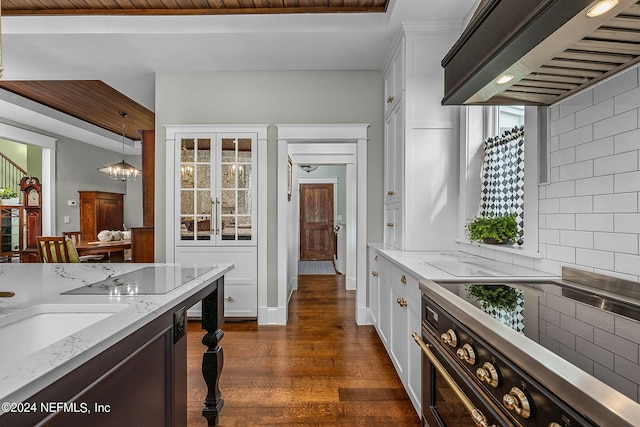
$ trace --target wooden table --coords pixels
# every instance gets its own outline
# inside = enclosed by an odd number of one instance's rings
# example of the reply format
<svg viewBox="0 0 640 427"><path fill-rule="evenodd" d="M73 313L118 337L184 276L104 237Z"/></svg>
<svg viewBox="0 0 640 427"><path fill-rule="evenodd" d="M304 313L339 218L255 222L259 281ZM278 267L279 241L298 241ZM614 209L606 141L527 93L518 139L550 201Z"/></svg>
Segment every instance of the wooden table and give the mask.
<svg viewBox="0 0 640 427"><path fill-rule="evenodd" d="M108 254L108 262L124 262L124 251L130 249L131 249L131 240L120 240L116 241L101 242L99 241L93 242L82 242L76 245L76 250L80 256L87 255L104 254Z"/></svg>

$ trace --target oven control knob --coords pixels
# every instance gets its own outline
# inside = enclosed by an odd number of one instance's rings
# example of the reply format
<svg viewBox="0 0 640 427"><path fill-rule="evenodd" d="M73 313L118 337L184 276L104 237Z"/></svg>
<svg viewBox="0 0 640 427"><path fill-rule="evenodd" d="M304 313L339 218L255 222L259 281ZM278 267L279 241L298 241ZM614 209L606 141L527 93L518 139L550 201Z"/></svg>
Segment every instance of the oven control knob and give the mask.
<svg viewBox="0 0 640 427"><path fill-rule="evenodd" d="M478 368L476 371L476 375L479 380L485 382L492 387L495 388L499 385L499 376L497 368L493 364L489 362L485 362L482 367Z"/></svg>
<svg viewBox="0 0 640 427"><path fill-rule="evenodd" d="M466 362L471 365L474 365L476 361L476 357L475 352L473 348L469 343L465 343L462 347L457 350L456 354L459 359Z"/></svg>
<svg viewBox="0 0 640 427"><path fill-rule="evenodd" d="M455 331L449 328L446 332L441 335L441 341L446 344L447 344L452 347L457 347L457 343L458 341L457 335Z"/></svg>
<svg viewBox="0 0 640 427"><path fill-rule="evenodd" d="M528 399L523 391L516 387L513 387L508 394L503 395L503 403L508 409L525 418L529 418L531 415L531 407Z"/></svg>

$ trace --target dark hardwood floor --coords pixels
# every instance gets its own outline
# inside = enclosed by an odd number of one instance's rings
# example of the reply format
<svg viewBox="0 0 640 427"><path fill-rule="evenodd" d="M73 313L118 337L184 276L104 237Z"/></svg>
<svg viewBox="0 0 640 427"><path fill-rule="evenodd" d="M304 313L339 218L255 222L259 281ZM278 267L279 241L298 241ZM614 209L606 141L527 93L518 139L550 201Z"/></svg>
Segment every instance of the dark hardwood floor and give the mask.
<svg viewBox="0 0 640 427"><path fill-rule="evenodd" d="M355 305L355 291L345 291L343 275L299 275L299 290L294 292L290 304L288 326L258 326L255 321L228 323L223 327L224 369L219 383L225 403L219 419L219 427L249 426L420 426L419 419L374 328L370 326L356 326L354 319ZM201 415L205 390L200 368L204 346L199 342L203 335L199 322L189 322L188 337L189 354L188 363L188 426L207 426Z"/></svg>

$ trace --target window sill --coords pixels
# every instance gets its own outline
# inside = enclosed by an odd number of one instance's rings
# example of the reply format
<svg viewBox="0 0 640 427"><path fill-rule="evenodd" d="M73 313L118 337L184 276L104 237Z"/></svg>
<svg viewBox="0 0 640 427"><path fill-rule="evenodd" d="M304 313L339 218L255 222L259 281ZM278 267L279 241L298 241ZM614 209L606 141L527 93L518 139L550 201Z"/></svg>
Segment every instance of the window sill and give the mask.
<svg viewBox="0 0 640 427"><path fill-rule="evenodd" d="M455 239L455 242L461 244L473 247L477 247L492 250L498 252L502 252L517 255L523 256L535 259L543 259L543 254L537 251L525 250L524 248L513 245L496 245L476 243L470 243L469 241L462 239Z"/></svg>

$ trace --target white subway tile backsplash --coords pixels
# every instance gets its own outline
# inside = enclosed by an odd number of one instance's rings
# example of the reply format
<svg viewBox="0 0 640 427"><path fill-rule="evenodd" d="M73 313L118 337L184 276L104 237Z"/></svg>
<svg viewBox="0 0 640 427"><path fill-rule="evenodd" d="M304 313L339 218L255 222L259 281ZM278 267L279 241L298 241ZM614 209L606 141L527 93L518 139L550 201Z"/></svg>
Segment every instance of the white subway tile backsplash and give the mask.
<svg viewBox="0 0 640 427"><path fill-rule="evenodd" d="M555 106L549 107L548 112L549 115L548 118L550 122L553 121L557 120L559 117L559 106L557 105L553 105Z"/></svg>
<svg viewBox="0 0 640 427"><path fill-rule="evenodd" d="M631 156L627 153L622 153L620 154L599 158L593 160L594 166L594 176L620 173L634 171L638 169L638 156Z"/></svg>
<svg viewBox="0 0 640 427"><path fill-rule="evenodd" d="M576 338L576 350L582 354L591 358L596 362L610 369L614 369L614 354L610 351L581 338Z"/></svg>
<svg viewBox="0 0 640 427"><path fill-rule="evenodd" d="M637 321L619 316L617 316L615 320L615 334L622 337L630 340L636 343L640 344L640 325L638 321Z"/></svg>
<svg viewBox="0 0 640 427"><path fill-rule="evenodd" d="M621 73L614 78L603 82L593 87L593 98L595 103L601 102L603 100L634 89L634 88L638 87L638 72L636 68Z"/></svg>
<svg viewBox="0 0 640 427"><path fill-rule="evenodd" d="M621 213L614 215L614 231L617 233L640 233L640 214L636 213L636 214Z"/></svg>
<svg viewBox="0 0 640 427"><path fill-rule="evenodd" d="M586 125L614 116L614 99L610 98L594 105L576 112L576 117L575 121L576 127L580 127ZM621 108L627 98L621 100ZM624 111L628 110L634 107L630 107Z"/></svg>
<svg viewBox="0 0 640 427"><path fill-rule="evenodd" d="M593 248L593 232L589 231L580 231L564 230L560 230L560 246L571 246L577 248L585 248L589 249ZM576 261L577 263L582 264L577 258Z"/></svg>
<svg viewBox="0 0 640 427"><path fill-rule="evenodd" d="M594 326L588 323L582 321L571 316L561 314L560 319L560 323L561 327L579 337L592 342L594 338Z"/></svg>
<svg viewBox="0 0 640 427"><path fill-rule="evenodd" d="M582 144L575 147L575 161L582 161L607 156L614 154L614 136L591 142Z"/></svg>
<svg viewBox="0 0 640 427"><path fill-rule="evenodd" d="M558 213L560 212L559 207L559 203L560 199L543 199L539 201L538 210L539 213Z"/></svg>
<svg viewBox="0 0 640 427"><path fill-rule="evenodd" d="M575 253L576 249L571 247L560 246L548 244L546 246L545 256L550 259L566 263L575 263Z"/></svg>
<svg viewBox="0 0 640 427"><path fill-rule="evenodd" d="M640 275L640 256L636 255L627 254L619 253L615 253L615 269L616 271L637 276Z"/></svg>
<svg viewBox="0 0 640 427"><path fill-rule="evenodd" d="M559 171L559 167L553 167L555 168L550 168L549 175L549 182L552 183L556 183L560 181L559 176L560 176Z"/></svg>
<svg viewBox="0 0 640 427"><path fill-rule="evenodd" d="M581 110L583 110L593 105L593 91L584 91L573 96L569 98L564 102L559 105L559 117L563 117Z"/></svg>
<svg viewBox="0 0 640 427"><path fill-rule="evenodd" d="M631 172L616 174L614 178L614 192L618 193L634 191L640 191L640 171Z"/></svg>
<svg viewBox="0 0 640 427"><path fill-rule="evenodd" d="M593 141L595 139L600 139L605 137L609 135L605 135L598 138L594 138L594 130L593 125L588 125L576 129L568 130L567 132L563 133L558 136L558 149L564 149L576 146L585 143Z"/></svg>
<svg viewBox="0 0 640 427"><path fill-rule="evenodd" d="M580 179L575 181L575 195L578 196L586 195L605 194L612 193L614 186L614 175L606 175L597 177Z"/></svg>
<svg viewBox="0 0 640 427"><path fill-rule="evenodd" d="M611 233L594 232L594 249L599 250L612 252L618 252L632 254L638 254L638 234Z"/></svg>
<svg viewBox="0 0 640 427"><path fill-rule="evenodd" d="M545 322L550 323L557 326L560 326L560 312L552 309L544 305L539 305L539 314L540 318L544 320Z"/></svg>
<svg viewBox="0 0 640 427"><path fill-rule="evenodd" d="M638 113L635 109L603 120L602 120L593 124L593 139L595 140L622 133L638 128Z"/></svg>
<svg viewBox="0 0 640 427"><path fill-rule="evenodd" d="M629 110L635 109L640 107L640 88L635 88L614 97L615 114L619 114Z"/></svg>
<svg viewBox="0 0 640 427"><path fill-rule="evenodd" d="M594 367L594 376L598 379L611 386L630 398L637 401L638 395L638 389L637 384L605 367L595 362Z"/></svg>
<svg viewBox="0 0 640 427"><path fill-rule="evenodd" d="M576 248L576 264L608 270L613 270L614 266L614 253L587 249Z"/></svg>
<svg viewBox="0 0 640 427"><path fill-rule="evenodd" d="M575 163L576 159L576 147L571 147L566 149L557 151L551 153L549 157L549 163L551 167L559 166L568 164Z"/></svg>
<svg viewBox="0 0 640 427"><path fill-rule="evenodd" d="M635 191L634 193L624 193L604 195L599 195L593 196L593 213L637 212L638 208L638 195Z"/></svg>
<svg viewBox="0 0 640 427"><path fill-rule="evenodd" d="M570 181L560 182L550 184L546 186L546 197L549 198L570 197L574 196L574 182Z"/></svg>
<svg viewBox="0 0 640 427"><path fill-rule="evenodd" d="M559 213L593 213L593 196L582 196L580 197L570 197L558 199L559 203Z"/></svg>
<svg viewBox="0 0 640 427"><path fill-rule="evenodd" d="M593 376L594 361L590 358L564 345L561 345L560 352L561 357L568 361L579 368ZM577 340L579 337L576 337Z"/></svg>
<svg viewBox="0 0 640 427"><path fill-rule="evenodd" d="M576 318L612 333L615 333L615 317L612 313L599 309L590 306L585 304L579 303L576 307ZM593 342L593 339L588 340Z"/></svg>
<svg viewBox="0 0 640 427"><path fill-rule="evenodd" d="M559 150L559 140L558 136L554 136L549 138L549 152L553 152Z"/></svg>
<svg viewBox="0 0 640 427"><path fill-rule="evenodd" d="M560 229L571 230L575 229L575 214L546 214L546 228L551 229Z"/></svg>
<svg viewBox="0 0 640 427"><path fill-rule="evenodd" d="M547 336L551 338L556 341L557 341L570 348L575 348L575 335L572 334L565 330L560 327L553 325L549 323L547 326Z"/></svg>
<svg viewBox="0 0 640 427"><path fill-rule="evenodd" d="M601 347L615 349L616 354L620 355L625 358L634 362L638 363L638 355L639 349L638 344L598 328L594 328L594 344L595 344Z"/></svg>
<svg viewBox="0 0 640 427"><path fill-rule="evenodd" d="M545 243L557 245L560 243L559 230L540 229L539 232L538 239L540 243Z"/></svg>
<svg viewBox="0 0 640 427"><path fill-rule="evenodd" d="M575 129L575 116L572 114L567 116L559 118L560 119L550 122L550 136L554 136L566 133L574 129Z"/></svg>
<svg viewBox="0 0 640 427"><path fill-rule="evenodd" d="M640 129L636 129L631 131L619 134L614 136L614 152L617 153L632 151L636 150L640 150Z"/></svg>
<svg viewBox="0 0 640 427"><path fill-rule="evenodd" d="M560 181L574 180L584 178L593 177L594 175L594 160L590 160L587 161L559 166L559 177ZM595 161L599 161L597 158Z"/></svg>
<svg viewBox="0 0 640 427"><path fill-rule="evenodd" d="M640 383L640 367L637 363L633 363L626 359L616 355L614 358L614 371L628 379L637 383Z"/></svg>
<svg viewBox="0 0 640 427"><path fill-rule="evenodd" d="M595 231L614 232L614 214L576 214L576 230Z"/></svg>

